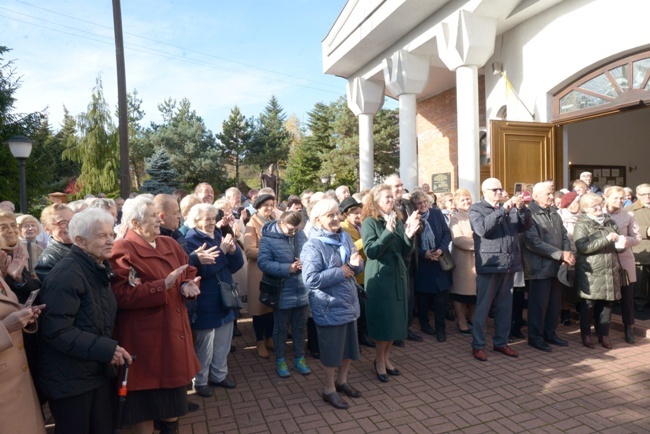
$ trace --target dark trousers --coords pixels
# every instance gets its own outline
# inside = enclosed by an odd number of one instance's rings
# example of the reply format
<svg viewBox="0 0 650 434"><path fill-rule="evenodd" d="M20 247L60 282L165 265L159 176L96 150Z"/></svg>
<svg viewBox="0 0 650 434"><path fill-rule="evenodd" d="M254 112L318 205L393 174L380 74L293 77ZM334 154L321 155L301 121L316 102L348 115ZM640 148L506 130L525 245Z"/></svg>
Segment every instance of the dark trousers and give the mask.
<svg viewBox="0 0 650 434"><path fill-rule="evenodd" d="M634 289L634 304L640 307L645 307L649 300L648 279L650 274L648 271L649 266L645 265L636 264L636 270L637 280Z"/></svg>
<svg viewBox="0 0 650 434"><path fill-rule="evenodd" d="M256 341L261 341L265 339L272 338L273 336L274 321L273 312L271 312L261 315L253 315L253 327L256 337Z"/></svg>
<svg viewBox="0 0 650 434"><path fill-rule="evenodd" d="M357 321L357 331L358 337L367 336L368 333L366 317L366 312L365 301L360 298L359 300L360 308L360 316Z"/></svg>
<svg viewBox="0 0 650 434"><path fill-rule="evenodd" d="M609 326L611 321L612 303L611 301L601 300L591 300L583 299L580 304L580 329L582 335L589 335L590 333L592 318L594 322L596 333L601 336L608 336L609 332Z"/></svg>
<svg viewBox="0 0 650 434"><path fill-rule="evenodd" d="M634 316L634 290L635 282L631 282L629 286L621 286L621 306L622 316L623 322L625 326L630 326L635 323Z"/></svg>
<svg viewBox="0 0 650 434"><path fill-rule="evenodd" d="M116 400L116 394L111 386L112 382L107 381L101 386L83 394L67 398L57 399L49 398L49 408L55 420L55 434L113 434L113 417L114 409L113 404Z"/></svg>
<svg viewBox="0 0 650 434"><path fill-rule="evenodd" d="M528 312L528 340L537 342L547 339L552 339L556 337L556 330L559 320L562 298L562 285L557 278L549 278L545 279L529 280Z"/></svg>
<svg viewBox="0 0 650 434"><path fill-rule="evenodd" d="M475 349L483 349L486 345L487 323L488 314L492 305L494 311L494 321L495 329L493 339L493 343L494 347L503 347L507 345L510 331L512 312L512 301L513 273L494 273L488 274L478 273L476 278L477 286L477 302L474 316L472 332L473 340L471 345Z"/></svg>
<svg viewBox="0 0 650 434"><path fill-rule="evenodd" d="M310 352L314 353L318 353L320 352L319 348L317 327L312 317L309 317L307 321L307 348Z"/></svg>
<svg viewBox="0 0 650 434"><path fill-rule="evenodd" d="M522 287L513 287L512 308L512 321L511 332L520 332L524 324L523 316L523 312L526 302L525 296L526 296L527 287L526 286ZM528 281L526 281L526 285L528 285Z"/></svg>
<svg viewBox="0 0 650 434"><path fill-rule="evenodd" d="M433 293L416 292L415 296L418 312L418 319L421 327L429 325L429 307L433 304L435 324L435 329L443 331L445 330L447 291Z"/></svg>

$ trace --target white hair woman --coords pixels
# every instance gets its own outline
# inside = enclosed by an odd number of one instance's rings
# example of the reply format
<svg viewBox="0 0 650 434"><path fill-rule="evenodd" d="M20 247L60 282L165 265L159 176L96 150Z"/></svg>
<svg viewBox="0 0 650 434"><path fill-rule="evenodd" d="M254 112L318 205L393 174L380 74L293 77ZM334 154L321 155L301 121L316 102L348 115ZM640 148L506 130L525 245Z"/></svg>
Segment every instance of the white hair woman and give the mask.
<svg viewBox="0 0 650 434"><path fill-rule="evenodd" d="M48 344L40 346L41 385L49 401L49 405L56 422L56 433L78 433L93 432L109 434L112 430L112 377L117 372L108 368L132 362L130 354L113 336L114 324L117 312L117 303L110 284L111 269L108 260L112 254L114 239L113 227L115 220L111 215L100 209L90 209L72 216L68 230L74 243L69 254L60 261L49 274L40 293L41 301L47 305L40 322L41 337Z"/></svg>
<svg viewBox="0 0 650 434"><path fill-rule="evenodd" d="M129 393L124 416L124 425L133 425L137 434L150 434L153 430L153 420L163 420L166 432L177 432L178 418L188 412L186 387L201 368L193 348L191 328L184 300L194 298L200 293L195 268L188 265L188 256L176 241L168 237L159 237L161 220L150 197L141 195L124 202L122 221L128 228L125 237L115 242L111 264L115 273L112 282L119 309L115 335L129 352L138 356L137 363L132 364L129 382ZM165 357L160 356L164 350Z"/></svg>
<svg viewBox="0 0 650 434"><path fill-rule="evenodd" d="M362 393L349 385L347 377L351 361L359 359L359 346L357 336L356 320L360 314L360 308L354 276L363 271L363 260L350 237L340 226L341 220L338 203L332 199L321 199L311 210L310 217L313 227L300 255L303 282L309 291L309 301L314 321L317 327L321 363L325 372L325 386L322 394L323 400L338 409L346 409L350 406L336 392L342 392L353 398L360 397Z"/></svg>

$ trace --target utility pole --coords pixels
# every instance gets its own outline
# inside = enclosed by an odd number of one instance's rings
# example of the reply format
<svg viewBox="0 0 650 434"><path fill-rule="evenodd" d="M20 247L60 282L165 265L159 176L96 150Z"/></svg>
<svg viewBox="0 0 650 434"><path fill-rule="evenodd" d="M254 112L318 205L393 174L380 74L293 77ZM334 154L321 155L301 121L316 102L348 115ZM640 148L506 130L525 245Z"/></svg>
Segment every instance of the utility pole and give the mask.
<svg viewBox="0 0 650 434"><path fill-rule="evenodd" d="M120 196L124 199L128 198L130 191L129 152L128 135L127 95L126 86L125 63L122 22L120 0L112 0L113 10L115 41L117 76L118 100L118 119L120 154Z"/></svg>

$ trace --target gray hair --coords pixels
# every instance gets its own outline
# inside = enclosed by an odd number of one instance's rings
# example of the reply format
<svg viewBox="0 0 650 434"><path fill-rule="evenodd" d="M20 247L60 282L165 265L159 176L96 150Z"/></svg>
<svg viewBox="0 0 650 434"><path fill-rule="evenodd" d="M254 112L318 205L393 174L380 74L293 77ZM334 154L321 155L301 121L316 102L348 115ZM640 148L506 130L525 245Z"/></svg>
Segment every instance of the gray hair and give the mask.
<svg viewBox="0 0 650 434"><path fill-rule="evenodd" d="M547 188L551 188L551 186L548 182L544 181L545 182L539 182L535 184L533 188L532 195L534 197L540 194L543 190Z"/></svg>
<svg viewBox="0 0 650 434"><path fill-rule="evenodd" d="M216 215L218 213L218 209L214 205L205 203L201 203L196 205L191 208L186 219L185 224L190 228L196 228L196 224L198 220L202 214L213 213Z"/></svg>
<svg viewBox="0 0 650 434"><path fill-rule="evenodd" d="M88 208L97 208L102 209L107 211L112 208L116 207L114 199L104 198L99 198L95 197L97 198L92 198L87 201Z"/></svg>
<svg viewBox="0 0 650 434"><path fill-rule="evenodd" d="M94 230L97 224L104 224L108 223L112 227L115 223L114 217L106 211L100 208L89 208L81 212L74 214L69 223L68 230L70 237L74 243L77 236L88 239L94 234Z"/></svg>
<svg viewBox="0 0 650 434"><path fill-rule="evenodd" d="M336 210L338 213L339 205L337 201L333 199L325 198L315 203L310 212L310 219L313 225L319 228L321 227L320 222L316 222L319 217L324 215L331 211Z"/></svg>
<svg viewBox="0 0 650 434"><path fill-rule="evenodd" d="M130 198L125 201L122 211L122 222L126 224L129 229L134 229L133 224L133 220L140 222L145 218L146 209L150 206L155 206L153 200L143 195L139 195L134 198Z"/></svg>
<svg viewBox="0 0 650 434"><path fill-rule="evenodd" d="M88 204L83 200L76 200L67 204L69 208L74 212L72 213L77 213L84 210L88 208Z"/></svg>
<svg viewBox="0 0 650 434"><path fill-rule="evenodd" d="M227 189L224 194L227 197L231 195L237 195L241 196L241 191L236 187L231 187Z"/></svg>
<svg viewBox="0 0 650 434"><path fill-rule="evenodd" d="M650 184L646 183L645 183L638 185L636 188L636 193L638 194L642 188L643 189L650 188Z"/></svg>

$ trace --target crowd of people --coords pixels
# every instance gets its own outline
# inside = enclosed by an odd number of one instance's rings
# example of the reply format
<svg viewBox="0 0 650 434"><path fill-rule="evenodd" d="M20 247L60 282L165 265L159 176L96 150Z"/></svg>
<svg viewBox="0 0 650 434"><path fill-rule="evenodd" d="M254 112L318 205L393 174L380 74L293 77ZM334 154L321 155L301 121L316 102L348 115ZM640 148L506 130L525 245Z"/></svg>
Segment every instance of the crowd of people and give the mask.
<svg viewBox="0 0 650 434"><path fill-rule="evenodd" d="M464 188L436 197L427 184L407 192L400 178L394 174L372 189L352 194L347 186L324 192L306 191L281 202L273 188L252 189L245 195L231 187L217 200L211 185L201 182L191 193L179 189L172 194L133 194L128 200L91 197L68 204L52 204L38 218L15 214L11 202L0 202L0 363L8 368L2 372L0 411L4 418L0 433L44 433L41 405L47 401L59 433L111 433L116 419L139 433L178 433L178 419L193 408L186 395L189 388L202 397L213 397L215 387L232 389L238 385L227 369L233 338L241 335L236 323L243 313L251 317L259 359L274 357L277 376L311 375L307 352L318 361L323 378L322 399L339 410L350 407L347 399L362 396L347 379L351 363L359 359L360 344L374 349L373 370L381 384L402 373L390 358L393 347L424 340L412 323L416 317L420 332L444 343L447 338L446 320L455 321L458 334L466 335L474 359L487 362L488 318L494 318L493 350L511 358L520 356L509 344L523 338L533 348L547 353L569 344L556 333L560 323L570 326L572 318L579 318L582 345L593 349L592 322L598 344L609 350L613 345L609 335L613 304L620 300L626 343L634 344L634 310L644 310L648 301L648 268L650 264L650 184L639 184L635 192L618 186L596 187L586 172L567 189L556 191L552 179L526 186L522 192L510 196L496 177L483 181L480 201ZM117 380L125 366L129 366L128 400L122 411L116 410ZM289 341L294 362L286 362Z"/></svg>

